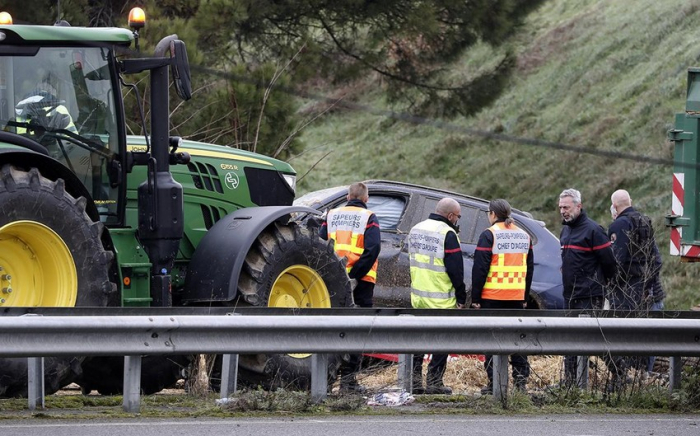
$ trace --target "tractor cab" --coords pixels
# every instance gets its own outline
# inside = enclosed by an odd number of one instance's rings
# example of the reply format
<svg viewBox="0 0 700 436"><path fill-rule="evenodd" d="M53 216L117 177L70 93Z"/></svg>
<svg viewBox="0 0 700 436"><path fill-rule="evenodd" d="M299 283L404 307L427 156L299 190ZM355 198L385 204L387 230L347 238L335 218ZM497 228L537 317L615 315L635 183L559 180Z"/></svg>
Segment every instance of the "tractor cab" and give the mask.
<svg viewBox="0 0 700 436"><path fill-rule="evenodd" d="M94 41L82 43L77 34L80 30L45 26L0 26L0 130L25 137L40 145L38 151L48 155L61 163L76 175L93 199L103 222L109 223L118 219L119 177L120 135L124 135L122 122L116 118L122 111L118 77L115 67L113 49L108 45L101 46Z"/></svg>

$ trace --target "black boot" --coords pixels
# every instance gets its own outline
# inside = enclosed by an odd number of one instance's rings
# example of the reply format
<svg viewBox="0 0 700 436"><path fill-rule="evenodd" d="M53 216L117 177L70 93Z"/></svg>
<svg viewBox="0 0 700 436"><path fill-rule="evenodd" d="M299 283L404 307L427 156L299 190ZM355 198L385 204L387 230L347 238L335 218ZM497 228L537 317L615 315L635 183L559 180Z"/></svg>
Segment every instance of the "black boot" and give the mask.
<svg viewBox="0 0 700 436"><path fill-rule="evenodd" d="M425 389L423 386L423 379L421 371L413 371L412 376L412 394L416 395L420 395L425 393Z"/></svg>
<svg viewBox="0 0 700 436"><path fill-rule="evenodd" d="M347 375L342 375L340 379L340 387L339 392L342 394L363 394L366 392L366 388L359 384L356 379L354 374Z"/></svg>
<svg viewBox="0 0 700 436"><path fill-rule="evenodd" d="M444 385L442 379L435 379L429 376L426 385L425 394L449 395L453 394L452 393L452 389Z"/></svg>

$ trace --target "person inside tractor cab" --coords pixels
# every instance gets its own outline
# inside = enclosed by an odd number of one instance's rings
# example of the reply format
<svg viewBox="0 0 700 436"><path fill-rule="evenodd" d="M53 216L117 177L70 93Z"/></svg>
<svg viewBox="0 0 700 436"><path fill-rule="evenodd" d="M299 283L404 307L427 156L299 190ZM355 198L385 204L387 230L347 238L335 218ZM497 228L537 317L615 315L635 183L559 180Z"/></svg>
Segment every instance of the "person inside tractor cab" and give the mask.
<svg viewBox="0 0 700 436"><path fill-rule="evenodd" d="M22 98L15 106L15 119L16 133L27 136L45 146L53 157L57 157L63 152L69 151L60 149L63 147L50 132L63 131L64 136L66 131L73 134L79 134L64 100L59 99L56 89L47 77L37 84L33 90ZM69 144L66 148L73 148Z"/></svg>

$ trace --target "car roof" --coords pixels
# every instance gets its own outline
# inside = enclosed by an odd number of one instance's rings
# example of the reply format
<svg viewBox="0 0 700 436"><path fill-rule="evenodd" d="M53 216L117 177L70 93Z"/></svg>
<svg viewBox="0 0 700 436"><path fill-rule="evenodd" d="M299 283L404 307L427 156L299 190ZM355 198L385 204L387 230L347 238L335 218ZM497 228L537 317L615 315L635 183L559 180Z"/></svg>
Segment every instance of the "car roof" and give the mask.
<svg viewBox="0 0 700 436"><path fill-rule="evenodd" d="M363 181L369 188L380 187L404 188L407 192L422 191L425 193L429 193L452 197L456 199L468 200L483 204L488 204L489 200L461 193L438 188L429 187L411 183L379 179L369 180ZM533 219L531 214L512 207L512 212Z"/></svg>
<svg viewBox="0 0 700 436"><path fill-rule="evenodd" d="M363 182L374 196L383 192L391 192L401 195L410 196L415 195L422 196L431 195L439 197L450 196L462 204L466 204L483 209L488 207L489 201L478 197L463 194L443 189L427 187L422 185L381 179L364 180ZM348 185L342 185L309 192L295 199L294 204L308 207L319 210L328 206L347 194ZM517 221L525 226L533 237L547 239L547 236L542 233L543 231L555 239L558 246L558 239L548 230L544 221L534 218L530 213L513 208L512 211Z"/></svg>
<svg viewBox="0 0 700 436"><path fill-rule="evenodd" d="M459 201L470 201L484 205L488 205L489 201L485 199L457 192L410 183L381 179L372 179L361 181L367 186L370 191L374 190L389 189L410 194L415 192L419 192L423 194L432 194L442 196L449 196L454 198ZM331 197L336 197L341 191L347 191L349 185L342 185L310 192L299 197L295 201L296 204L300 204L314 208L318 205L324 203ZM521 216L538 221L530 213L512 207L512 212Z"/></svg>

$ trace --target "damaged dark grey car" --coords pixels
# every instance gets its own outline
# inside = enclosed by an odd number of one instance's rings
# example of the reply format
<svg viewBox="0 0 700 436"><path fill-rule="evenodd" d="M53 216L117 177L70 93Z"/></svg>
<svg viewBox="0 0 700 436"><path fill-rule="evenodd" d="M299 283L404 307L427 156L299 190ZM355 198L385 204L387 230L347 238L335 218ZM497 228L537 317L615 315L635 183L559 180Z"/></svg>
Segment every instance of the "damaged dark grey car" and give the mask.
<svg viewBox="0 0 700 436"><path fill-rule="evenodd" d="M464 262L465 283L470 294L473 258L479 236L483 230L489 227L487 200L447 191L406 183L380 180L364 181L369 190L368 208L376 214L380 222L382 242L374 300L376 307L410 307L410 274L407 247L404 242L411 228L416 224L426 219L433 212L438 201L447 196L454 198L461 206L460 230L459 234ZM546 228L544 223L535 219L528 213L513 209L513 217L517 224L532 237L535 267L532 289L528 307L534 309L564 309L562 292L560 245L558 239ZM294 203L323 211L346 204L347 186L339 186L309 193L298 198Z"/></svg>

